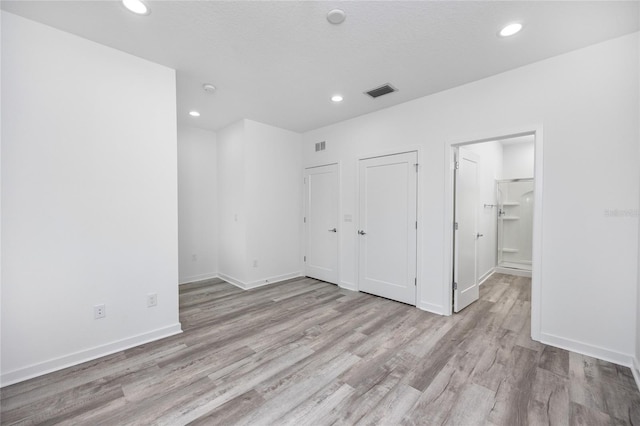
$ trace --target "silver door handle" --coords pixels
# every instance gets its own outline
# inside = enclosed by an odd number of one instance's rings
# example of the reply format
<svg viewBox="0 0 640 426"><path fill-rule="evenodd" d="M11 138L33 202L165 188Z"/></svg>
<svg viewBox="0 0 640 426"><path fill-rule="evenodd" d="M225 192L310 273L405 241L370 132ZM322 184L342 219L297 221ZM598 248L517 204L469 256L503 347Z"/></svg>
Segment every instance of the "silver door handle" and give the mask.
<svg viewBox="0 0 640 426"><path fill-rule="evenodd" d="M476 236L476 238L479 238L485 236L483 234L479 233L477 233Z"/></svg>
<svg viewBox="0 0 640 426"><path fill-rule="evenodd" d="M337 232L337 228L334 227L334 228L327 230L330 232L335 232L333 233Z"/></svg>
<svg viewBox="0 0 640 426"><path fill-rule="evenodd" d="M358 233L360 235L365 235L366 233L365 231L361 230L359 230Z"/></svg>

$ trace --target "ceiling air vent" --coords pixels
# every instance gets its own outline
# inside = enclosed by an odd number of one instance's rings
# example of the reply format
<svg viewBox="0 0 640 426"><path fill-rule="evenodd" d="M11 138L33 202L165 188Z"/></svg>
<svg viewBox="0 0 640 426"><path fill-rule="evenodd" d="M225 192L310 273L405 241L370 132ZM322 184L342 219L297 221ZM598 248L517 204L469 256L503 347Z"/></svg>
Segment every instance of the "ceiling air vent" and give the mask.
<svg viewBox="0 0 640 426"><path fill-rule="evenodd" d="M367 94L373 98L376 98L387 94L392 93L397 91L398 90L389 84L385 84L385 85L373 89L369 91L365 92Z"/></svg>
<svg viewBox="0 0 640 426"><path fill-rule="evenodd" d="M315 144L315 150L316 152L325 150L326 148L326 142L324 141L322 141Z"/></svg>

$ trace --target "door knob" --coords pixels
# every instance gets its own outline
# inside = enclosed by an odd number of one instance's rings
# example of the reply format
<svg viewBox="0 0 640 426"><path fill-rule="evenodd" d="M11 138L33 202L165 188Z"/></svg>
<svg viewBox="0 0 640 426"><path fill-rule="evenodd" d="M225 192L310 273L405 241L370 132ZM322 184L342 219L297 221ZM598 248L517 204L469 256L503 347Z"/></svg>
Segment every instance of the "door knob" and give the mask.
<svg viewBox="0 0 640 426"><path fill-rule="evenodd" d="M334 227L334 228L327 230L330 232L335 232L333 233L337 232L337 228Z"/></svg>
<svg viewBox="0 0 640 426"><path fill-rule="evenodd" d="M480 233L477 233L476 236L478 238L485 236L484 235Z"/></svg>
<svg viewBox="0 0 640 426"><path fill-rule="evenodd" d="M360 235L365 235L366 233L365 231L361 230L359 230L358 233Z"/></svg>

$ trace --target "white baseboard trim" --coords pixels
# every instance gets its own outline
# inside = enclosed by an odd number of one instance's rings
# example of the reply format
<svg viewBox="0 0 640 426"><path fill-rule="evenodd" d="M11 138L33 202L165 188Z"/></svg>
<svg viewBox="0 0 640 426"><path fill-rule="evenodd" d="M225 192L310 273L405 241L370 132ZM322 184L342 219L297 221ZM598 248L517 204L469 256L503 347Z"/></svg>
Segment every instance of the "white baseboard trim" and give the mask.
<svg viewBox="0 0 640 426"><path fill-rule="evenodd" d="M293 272L276 276L269 277L253 281L247 284L247 289L251 289L256 288L275 283L303 276L302 271Z"/></svg>
<svg viewBox="0 0 640 426"><path fill-rule="evenodd" d="M584 355L624 366L631 367L632 361L632 356L629 354L625 354L597 346L557 336L543 332L540 336L540 342Z"/></svg>
<svg viewBox="0 0 640 426"><path fill-rule="evenodd" d="M206 273L208 274L203 274L185 277L179 279L179 285L195 282L200 281L217 278L219 278L219 277L218 273Z"/></svg>
<svg viewBox="0 0 640 426"><path fill-rule="evenodd" d="M491 268L490 270L486 272L483 276L480 277L479 281L479 285L481 285L494 274L495 270L495 268Z"/></svg>
<svg viewBox="0 0 640 426"><path fill-rule="evenodd" d="M354 283L344 281L340 281L339 286L341 288L352 291L358 291L357 285Z"/></svg>
<svg viewBox="0 0 640 426"><path fill-rule="evenodd" d="M221 279L244 290L246 285L243 281L222 273L219 273L218 276Z"/></svg>
<svg viewBox="0 0 640 426"><path fill-rule="evenodd" d="M446 315L442 306L426 302L419 302L416 307L421 310L440 315Z"/></svg>
<svg viewBox="0 0 640 426"><path fill-rule="evenodd" d="M494 270L494 272L504 274L518 276L527 277L531 278L532 274L531 271L522 270L513 268L509 268L497 267Z"/></svg>
<svg viewBox="0 0 640 426"><path fill-rule="evenodd" d="M269 277L247 283L222 273L218 274L220 278L244 290L248 290L283 281L290 279L299 277L303 276L301 271L289 273L271 277Z"/></svg>
<svg viewBox="0 0 640 426"><path fill-rule="evenodd" d="M106 344L83 350L53 359L8 372L4 373L0 376L0 388L49 373L73 366L150 342L182 333L181 324L177 323L169 326L133 336Z"/></svg>
<svg viewBox="0 0 640 426"><path fill-rule="evenodd" d="M630 368L631 368L636 384L639 390L640 390L640 362L635 356L632 360L632 364Z"/></svg>

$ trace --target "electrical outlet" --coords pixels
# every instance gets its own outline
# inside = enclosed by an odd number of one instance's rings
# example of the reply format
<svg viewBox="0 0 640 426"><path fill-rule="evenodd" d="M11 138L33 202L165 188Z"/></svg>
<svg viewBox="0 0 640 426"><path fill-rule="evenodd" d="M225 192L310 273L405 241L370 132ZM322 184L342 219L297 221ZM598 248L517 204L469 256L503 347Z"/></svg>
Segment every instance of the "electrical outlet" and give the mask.
<svg viewBox="0 0 640 426"><path fill-rule="evenodd" d="M255 259L253 261L253 268L257 268L258 266L258 261L259 260Z"/></svg>
<svg viewBox="0 0 640 426"><path fill-rule="evenodd" d="M149 307L153 307L157 306L157 294L155 293L151 293L147 295L147 306Z"/></svg>
<svg viewBox="0 0 640 426"><path fill-rule="evenodd" d="M104 304L94 305L94 319L98 319L105 318L106 316L106 307Z"/></svg>
<svg viewBox="0 0 640 426"><path fill-rule="evenodd" d="M192 261L197 261L198 259L198 258L197 254L192 254Z"/></svg>

